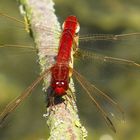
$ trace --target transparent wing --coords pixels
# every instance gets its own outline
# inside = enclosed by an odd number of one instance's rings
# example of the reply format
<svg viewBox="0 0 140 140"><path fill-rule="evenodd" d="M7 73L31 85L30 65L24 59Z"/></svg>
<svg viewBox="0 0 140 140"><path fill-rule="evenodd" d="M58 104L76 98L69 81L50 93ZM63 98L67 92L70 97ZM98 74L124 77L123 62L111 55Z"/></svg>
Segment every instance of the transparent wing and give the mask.
<svg viewBox="0 0 140 140"><path fill-rule="evenodd" d="M87 36L80 36L79 39L81 41L90 41L105 40L115 41L120 40L124 40L133 39L131 38L136 39L140 39L140 32L135 32L135 33L121 34L116 35L112 34L95 34Z"/></svg>
<svg viewBox="0 0 140 140"><path fill-rule="evenodd" d="M36 49L32 46L27 45L15 44L0 44L0 48L4 48L8 47L13 48L24 48L34 50Z"/></svg>
<svg viewBox="0 0 140 140"><path fill-rule="evenodd" d="M37 49L33 47L28 45L16 44L0 44L0 48L15 48L20 49L21 54L20 52L21 55L23 51L24 55L27 51L27 53L29 52L33 52L38 51ZM49 35L53 35L51 34L55 35L55 38L59 38L60 36L61 31L60 33L60 31L55 29L51 27L47 27L42 25L41 26L37 26L37 28L41 30L46 31L46 32L48 35L49 38ZM23 27L24 29L28 27L24 27L26 26L28 26L29 30L30 29L30 25L24 21L18 19L14 17L8 15L8 14L1 12L0 13L0 17L3 17L18 23L21 24L23 30ZM56 51L56 46L58 46L58 44L50 44L48 45L52 47L51 48L41 47L38 49L44 49L45 52L47 49L53 50L52 49L54 50L54 47Z"/></svg>
<svg viewBox="0 0 140 140"><path fill-rule="evenodd" d="M75 54L75 56L80 57L84 59L84 58L88 58L101 61L104 62L115 63L127 65L138 67L140 67L140 64L135 62L136 61L126 59L113 57L101 55L93 52L87 51L80 49L78 49Z"/></svg>
<svg viewBox="0 0 140 140"><path fill-rule="evenodd" d="M30 45L26 45L16 44L0 44L0 48L8 48L8 50L6 50L6 54L8 52L10 52L10 54L8 53L8 55L17 55L17 56L23 54L25 55L26 53L27 55L31 53L38 52L38 49L34 47ZM58 45L54 44L50 44L51 47L47 48L49 47L40 47L39 50L43 51L44 52L48 52L46 53L51 52L52 52L52 51L57 53L58 52L58 48L56 46Z"/></svg>
<svg viewBox="0 0 140 140"><path fill-rule="evenodd" d="M34 47L30 45L26 45L16 44L0 44L0 48L12 48L25 49L35 51L36 51L38 50ZM44 50L42 49L46 50L51 49L58 50L57 46L56 48L57 44L48 44L52 47L48 48L46 47L42 47L38 48L41 49Z"/></svg>
<svg viewBox="0 0 140 140"><path fill-rule="evenodd" d="M87 81L84 77L75 70L73 70L74 76L75 76L77 80L86 92L95 105L102 115L106 122L109 127L115 132L116 132L116 130L114 126L114 125L109 117L108 118L109 114L102 108L104 107L100 105L102 104L98 102L96 98L103 97L106 102L107 102L114 107L113 109L120 113L122 117L123 121L124 119L124 112L120 105L114 100L105 93L100 90L92 84ZM111 111L110 113L112 113Z"/></svg>
<svg viewBox="0 0 140 140"><path fill-rule="evenodd" d="M23 28L26 30L30 29L30 24L29 24L26 22L18 19L14 17L8 15L8 14L1 12L0 11L0 16L2 16L9 19L10 20L11 20L18 23L22 24L23 25L22 29ZM46 33L53 34L60 36L60 31L52 28L51 27L47 27L42 25L41 26L37 26L38 29L43 30L48 32Z"/></svg>
<svg viewBox="0 0 140 140"><path fill-rule="evenodd" d="M21 95L17 97L8 104L5 108L0 114L0 126L1 128L2 124L6 118L10 115L10 113L16 109L26 98L27 97L28 97L38 84L44 77L46 75L50 72L50 69L47 70L38 77L25 91L24 90L22 94L21 92Z"/></svg>
<svg viewBox="0 0 140 140"><path fill-rule="evenodd" d="M113 40L111 41L115 40L113 41L120 40L127 40L131 38L136 38L140 39L140 32L134 32L134 33L118 34L119 35L109 34L97 34L87 35L83 35L82 37L82 34L79 38L80 41L89 41L104 40ZM22 27L26 29L27 28L31 29L30 28L30 25L26 22L18 19L14 17L8 15L8 14L1 12L0 11L0 16L2 16L9 19L19 23L25 26ZM60 32L61 34L60 30L57 30L50 27L47 27L42 25L36 28L44 30L52 34L56 34L60 36ZM29 27L26 27L27 26Z"/></svg>

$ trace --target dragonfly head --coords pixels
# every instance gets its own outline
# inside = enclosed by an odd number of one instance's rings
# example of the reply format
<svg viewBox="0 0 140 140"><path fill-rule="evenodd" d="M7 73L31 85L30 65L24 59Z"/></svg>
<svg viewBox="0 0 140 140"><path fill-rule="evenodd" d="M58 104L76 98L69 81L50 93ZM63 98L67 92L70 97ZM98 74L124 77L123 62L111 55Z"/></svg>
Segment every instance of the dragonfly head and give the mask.
<svg viewBox="0 0 140 140"><path fill-rule="evenodd" d="M51 70L52 72L51 86L55 92L57 94L55 95L61 96L67 93L65 92L68 88L69 80L69 67L68 69L67 65L61 64L55 64L52 68Z"/></svg>
<svg viewBox="0 0 140 140"><path fill-rule="evenodd" d="M68 89L68 83L65 81L56 81L52 83L52 87L56 94L56 95L61 96L66 94L66 90Z"/></svg>

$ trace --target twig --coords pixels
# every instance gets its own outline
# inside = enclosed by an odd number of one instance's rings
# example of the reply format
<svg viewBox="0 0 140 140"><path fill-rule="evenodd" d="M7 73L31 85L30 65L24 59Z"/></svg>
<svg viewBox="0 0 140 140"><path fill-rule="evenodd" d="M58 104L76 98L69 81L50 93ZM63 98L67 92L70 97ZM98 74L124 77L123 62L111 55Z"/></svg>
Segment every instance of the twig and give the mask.
<svg viewBox="0 0 140 140"><path fill-rule="evenodd" d="M57 44L56 48L57 48L59 43L59 39L55 33L55 31L59 30L60 32L60 26L56 17L54 8L53 7L54 3L50 0L19 0L22 7L22 12L26 18L27 18L30 25L31 25L31 29L35 43L36 47L38 50L39 62L41 69L42 72L49 68L50 67L55 63L55 59L54 59L57 53L52 44ZM77 109L74 98L72 98L72 92L74 96L75 94L74 85L72 79L71 80L70 85L71 93L69 90L67 94L70 95L63 98L65 98L65 102L63 102L55 106L47 118L47 123L49 127L50 131L50 135L49 140L83 140L87 137L87 132L80 122ZM50 82L50 76L48 76L44 78L44 91L47 91L48 86Z"/></svg>

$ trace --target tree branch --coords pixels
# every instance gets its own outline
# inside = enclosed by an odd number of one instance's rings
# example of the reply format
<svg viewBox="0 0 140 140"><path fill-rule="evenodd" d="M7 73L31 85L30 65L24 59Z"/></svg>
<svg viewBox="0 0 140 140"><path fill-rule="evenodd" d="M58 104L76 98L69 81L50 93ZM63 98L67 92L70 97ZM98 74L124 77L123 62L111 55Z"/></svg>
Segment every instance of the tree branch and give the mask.
<svg viewBox="0 0 140 140"><path fill-rule="evenodd" d="M31 31L33 34L33 36L38 53L40 67L42 72L51 67L55 62L55 56L57 55L56 48L58 48L59 41L59 37L57 36L56 31L60 31L60 26L56 17L54 8L53 7L54 3L50 0L19 0L22 7L22 12L27 19L31 27ZM71 140L83 140L87 137L87 132L80 122L76 105L75 101L72 95L72 92L74 96L75 94L74 85L72 79L71 80L70 85L71 93L69 90L67 93L69 96L64 97L65 101L59 104L55 105L50 113L47 117L47 123L49 127L50 131L50 135L49 140L60 140L64 139ZM50 75L48 76L44 78L44 86L43 91L47 91L50 81Z"/></svg>

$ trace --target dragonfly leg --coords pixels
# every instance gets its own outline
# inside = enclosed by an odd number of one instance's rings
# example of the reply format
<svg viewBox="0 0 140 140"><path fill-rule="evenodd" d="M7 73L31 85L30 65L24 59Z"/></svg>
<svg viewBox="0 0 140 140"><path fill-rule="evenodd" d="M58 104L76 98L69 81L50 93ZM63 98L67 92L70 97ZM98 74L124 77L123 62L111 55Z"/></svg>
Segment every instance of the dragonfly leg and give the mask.
<svg viewBox="0 0 140 140"><path fill-rule="evenodd" d="M73 97L67 94L65 97L66 102L64 102L66 106L66 109L69 102L70 106L71 105L73 110L75 110L73 104L72 100L74 100L71 98Z"/></svg>
<svg viewBox="0 0 140 140"><path fill-rule="evenodd" d="M56 105L62 103L64 103L65 100L61 97L63 96L56 96L56 94L54 90L50 87L49 86L47 93L48 93L47 96L47 100L48 104L47 102L47 108L49 108L49 112L48 115L49 113L48 117L50 114L52 110L53 112L56 108Z"/></svg>
<svg viewBox="0 0 140 140"><path fill-rule="evenodd" d="M48 117L51 113L51 111L53 111L55 109L54 96L50 95L48 95L47 99L48 103L47 104L47 108L49 108L48 113ZM54 94L54 93L53 92L53 94ZM53 108L54 108L54 109L53 110Z"/></svg>

